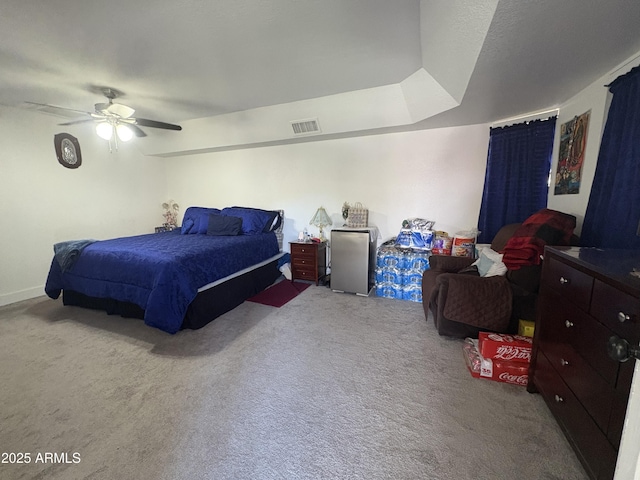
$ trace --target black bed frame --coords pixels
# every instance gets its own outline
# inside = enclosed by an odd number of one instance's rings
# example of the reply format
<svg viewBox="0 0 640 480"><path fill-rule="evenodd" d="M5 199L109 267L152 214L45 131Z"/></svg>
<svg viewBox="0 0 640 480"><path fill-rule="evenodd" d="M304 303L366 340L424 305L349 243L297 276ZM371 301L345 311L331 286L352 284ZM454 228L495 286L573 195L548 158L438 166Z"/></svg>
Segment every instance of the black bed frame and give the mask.
<svg viewBox="0 0 640 480"><path fill-rule="evenodd" d="M247 299L260 292L272 284L281 274L278 268L278 258L276 260L203 291L199 292L194 300L189 306L180 329L199 329L223 314L237 307ZM63 304L93 309L102 310L111 315L119 315L123 317L143 319L145 311L137 305L108 298L99 298L87 296L72 290L63 290Z"/></svg>

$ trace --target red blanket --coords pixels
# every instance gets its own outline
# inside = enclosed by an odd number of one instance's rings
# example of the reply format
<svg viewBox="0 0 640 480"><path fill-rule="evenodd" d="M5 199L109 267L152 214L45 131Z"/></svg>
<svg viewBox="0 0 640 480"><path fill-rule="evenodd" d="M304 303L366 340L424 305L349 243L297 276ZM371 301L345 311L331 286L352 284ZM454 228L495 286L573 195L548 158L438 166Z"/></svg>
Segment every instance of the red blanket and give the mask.
<svg viewBox="0 0 640 480"><path fill-rule="evenodd" d="M514 234L507 242L503 251L503 263L511 270L516 270L523 266L540 264L545 245L568 245L576 225L576 218L571 215L545 208L526 219Z"/></svg>

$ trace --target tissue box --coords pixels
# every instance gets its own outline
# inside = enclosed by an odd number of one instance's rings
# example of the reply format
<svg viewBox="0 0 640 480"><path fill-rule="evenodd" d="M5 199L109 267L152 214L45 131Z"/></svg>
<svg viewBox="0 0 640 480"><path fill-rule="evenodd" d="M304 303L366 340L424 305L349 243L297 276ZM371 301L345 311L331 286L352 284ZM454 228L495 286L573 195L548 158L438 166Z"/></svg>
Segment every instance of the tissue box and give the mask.
<svg viewBox="0 0 640 480"><path fill-rule="evenodd" d="M519 335L511 335L487 332L480 332L478 340L478 349L480 354L486 359L491 359L516 362L529 363L531 357L532 343L532 338Z"/></svg>

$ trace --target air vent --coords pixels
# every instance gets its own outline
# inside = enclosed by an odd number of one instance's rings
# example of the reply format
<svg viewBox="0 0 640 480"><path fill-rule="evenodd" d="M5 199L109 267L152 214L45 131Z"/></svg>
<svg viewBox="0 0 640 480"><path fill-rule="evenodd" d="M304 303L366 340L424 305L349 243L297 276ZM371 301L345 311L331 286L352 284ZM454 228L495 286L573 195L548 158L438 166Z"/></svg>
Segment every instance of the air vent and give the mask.
<svg viewBox="0 0 640 480"><path fill-rule="evenodd" d="M291 122L292 129L295 135L306 135L313 134L321 132L317 118L312 119L308 119L295 121Z"/></svg>

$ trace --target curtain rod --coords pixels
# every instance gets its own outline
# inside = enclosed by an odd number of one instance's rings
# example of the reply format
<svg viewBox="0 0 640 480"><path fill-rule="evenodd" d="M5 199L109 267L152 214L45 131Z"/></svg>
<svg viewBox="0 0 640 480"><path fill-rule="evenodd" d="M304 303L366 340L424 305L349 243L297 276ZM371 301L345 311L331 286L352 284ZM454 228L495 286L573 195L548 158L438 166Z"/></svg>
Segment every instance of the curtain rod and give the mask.
<svg viewBox="0 0 640 480"><path fill-rule="evenodd" d="M630 64L636 61L640 58L640 54L638 54L633 57L622 64L610 72L608 75L611 76L615 74L619 71L626 67Z"/></svg>
<svg viewBox="0 0 640 480"><path fill-rule="evenodd" d="M528 118L533 119L550 114L559 114L559 108L549 110L532 113L515 117L506 118L492 123L491 126L492 128L496 126L501 125L512 122L517 121L523 120Z"/></svg>

